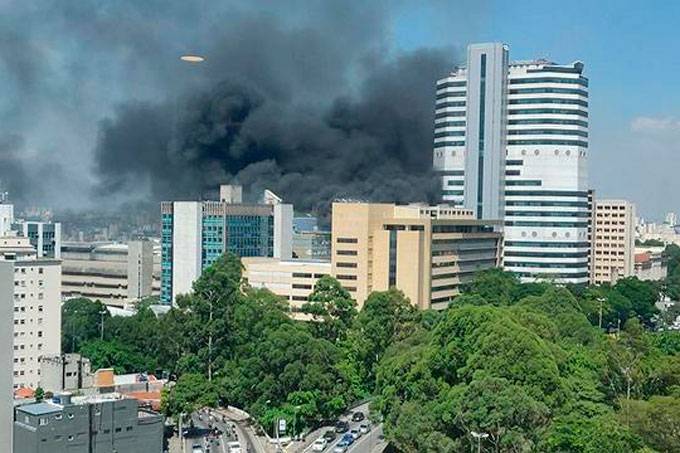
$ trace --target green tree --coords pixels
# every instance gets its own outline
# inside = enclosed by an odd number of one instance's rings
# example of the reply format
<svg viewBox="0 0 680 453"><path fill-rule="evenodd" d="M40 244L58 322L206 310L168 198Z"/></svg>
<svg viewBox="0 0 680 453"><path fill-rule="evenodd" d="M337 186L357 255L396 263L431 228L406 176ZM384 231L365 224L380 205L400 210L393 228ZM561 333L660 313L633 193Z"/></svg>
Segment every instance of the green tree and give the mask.
<svg viewBox="0 0 680 453"><path fill-rule="evenodd" d="M45 392L43 388L39 386L35 389L34 396L36 402L42 402L45 397Z"/></svg>
<svg viewBox="0 0 680 453"><path fill-rule="evenodd" d="M614 453L625 453L637 451L641 448L642 442L636 435L623 425L618 422L613 412L609 412L595 417L586 417L576 414L571 414L559 417L554 421L545 435L545 439L540 446L541 451L585 453L599 453L604 451Z"/></svg>
<svg viewBox="0 0 680 453"><path fill-rule="evenodd" d="M498 268L491 269L477 272L474 279L471 283L464 286L463 293L471 293L479 296L493 305L508 305L514 302L520 284L519 280L515 274L504 271Z"/></svg>
<svg viewBox="0 0 680 453"><path fill-rule="evenodd" d="M323 276L316 283L313 291L308 298L308 302L302 306L302 312L312 315L313 322L309 326L316 335L332 341L345 338L347 332L357 314L356 303L351 297L348 291L344 289L336 279L330 276Z"/></svg>
<svg viewBox="0 0 680 453"><path fill-rule="evenodd" d="M346 369L351 369L356 378L364 383L364 388L368 393L372 390L375 379L376 368L387 348L395 342L407 337L419 328L419 315L417 310L404 295L401 291L393 288L384 292L373 292L366 300L351 329L343 346L346 352Z"/></svg>
<svg viewBox="0 0 680 453"><path fill-rule="evenodd" d="M651 326L654 315L658 314L658 309L654 306L660 297L658 285L653 282L639 280L637 277L628 277L623 279L618 280L614 288L619 293L628 299L631 303L632 312L646 325Z"/></svg>
<svg viewBox="0 0 680 453"><path fill-rule="evenodd" d="M117 341L108 341L94 340L83 344L79 352L84 356L90 359L93 369L109 368L113 368L117 374L140 372L151 372L155 371L156 364L153 357L135 352L132 348Z"/></svg>
<svg viewBox="0 0 680 453"><path fill-rule="evenodd" d="M62 306L62 348L65 353L77 352L82 344L100 337L100 328L102 320L102 312L105 324L109 321L111 317L104 304L98 301L93 301L86 298L76 298L66 301Z"/></svg>
<svg viewBox="0 0 680 453"><path fill-rule="evenodd" d="M647 401L641 400L627 400L621 402L620 418L622 423L629 425L631 430L641 438L650 447L659 452L675 452L680 451L680 399L674 397L654 396Z"/></svg>
<svg viewBox="0 0 680 453"><path fill-rule="evenodd" d="M175 385L163 391L162 395L161 406L163 412L168 416L177 416L181 414L190 414L203 407L217 407L219 400L219 394L217 386L212 382L208 381L206 377L202 374L184 374L178 380Z"/></svg>

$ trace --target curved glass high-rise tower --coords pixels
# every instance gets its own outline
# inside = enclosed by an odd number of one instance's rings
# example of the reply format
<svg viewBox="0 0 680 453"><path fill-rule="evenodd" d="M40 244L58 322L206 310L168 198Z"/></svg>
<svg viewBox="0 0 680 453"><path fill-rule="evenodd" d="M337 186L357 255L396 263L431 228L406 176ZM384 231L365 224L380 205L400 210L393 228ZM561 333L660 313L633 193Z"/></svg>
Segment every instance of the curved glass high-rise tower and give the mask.
<svg viewBox="0 0 680 453"><path fill-rule="evenodd" d="M504 269L517 273L523 280L550 279L563 283L587 283L589 275L588 261L589 249L588 229L590 214L587 175L588 141L588 80L583 75L583 63L577 62L564 66L545 60L508 63L508 46L493 43L471 45L468 50L468 65L464 68L458 68L447 77L438 81L435 127L434 166L442 175L444 201L465 206L474 210L479 219L503 219L505 243L504 252Z"/></svg>

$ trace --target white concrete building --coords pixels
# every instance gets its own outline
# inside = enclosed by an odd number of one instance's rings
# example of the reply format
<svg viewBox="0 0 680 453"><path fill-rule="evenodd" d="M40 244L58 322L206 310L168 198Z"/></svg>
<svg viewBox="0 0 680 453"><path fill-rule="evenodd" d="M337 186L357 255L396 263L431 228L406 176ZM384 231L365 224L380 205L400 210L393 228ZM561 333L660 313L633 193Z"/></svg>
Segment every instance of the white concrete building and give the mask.
<svg viewBox="0 0 680 453"><path fill-rule="evenodd" d="M504 267L527 281L545 278L564 283L587 283L589 279L589 258L588 226L589 220L587 167L588 145L588 80L582 76L583 64L578 62L563 66L546 60L508 62L508 46L496 43L470 45L467 66L457 68L448 76L438 81L435 119L434 168L442 173L443 200L473 209L478 219L504 219Z"/></svg>
<svg viewBox="0 0 680 453"><path fill-rule="evenodd" d="M285 260L292 259L293 205L285 203L271 191L265 190L262 203L242 203L242 187L222 185L220 189L220 201L178 201L161 203L161 303L172 304L179 295L191 292L193 283L201 274L204 269L212 264L225 252L231 252L241 257L273 257Z"/></svg>
<svg viewBox="0 0 680 453"><path fill-rule="evenodd" d="M14 282L14 263L0 261L0 445L7 447L7 451L12 451L13 402L13 330Z"/></svg>
<svg viewBox="0 0 680 453"><path fill-rule="evenodd" d="M23 387L34 389L39 385L40 373L39 357L44 354L58 354L61 350L61 264L60 260L38 258L35 248L31 246L28 238L13 235L0 237L0 259L13 264L13 380L13 387L17 389Z"/></svg>

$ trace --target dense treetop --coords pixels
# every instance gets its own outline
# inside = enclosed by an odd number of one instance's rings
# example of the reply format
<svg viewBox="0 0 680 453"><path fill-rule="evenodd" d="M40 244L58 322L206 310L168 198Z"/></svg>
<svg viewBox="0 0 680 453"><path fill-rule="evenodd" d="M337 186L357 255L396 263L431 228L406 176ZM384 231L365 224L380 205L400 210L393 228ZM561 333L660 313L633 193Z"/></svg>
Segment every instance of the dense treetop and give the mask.
<svg viewBox="0 0 680 453"><path fill-rule="evenodd" d="M287 302L265 290L250 289L242 280L240 261L227 254L202 274L191 294L179 298L177 306L158 318L143 303L136 315L128 318L104 316L104 340L100 340L101 304L81 299L64 304L64 347L90 356L94 366L113 366L121 372L167 370L177 381L163 397L165 413L176 416L206 405L230 404L247 410L268 428L277 417L287 418L289 425L302 429L336 417L356 401L372 397L374 410L382 417L387 438L401 451L437 452L466 451L477 447L472 431L489 434L481 444L482 451L507 452L533 451L584 452L677 451L680 440L680 333L657 330L666 323L653 304L669 287L628 277L611 286L561 288L548 282L522 284L511 274L499 270L481 271L445 311L419 311L396 289L371 294L360 310L336 280L327 276L319 280L304 309L311 321L292 320Z"/></svg>

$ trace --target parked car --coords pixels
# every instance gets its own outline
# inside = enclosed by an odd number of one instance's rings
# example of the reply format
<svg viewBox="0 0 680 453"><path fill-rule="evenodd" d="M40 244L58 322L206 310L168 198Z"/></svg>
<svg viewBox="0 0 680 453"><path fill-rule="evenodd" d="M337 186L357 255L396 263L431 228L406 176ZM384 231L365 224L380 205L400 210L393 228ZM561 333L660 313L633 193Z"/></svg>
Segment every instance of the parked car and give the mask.
<svg viewBox="0 0 680 453"><path fill-rule="evenodd" d="M371 428L369 423L362 423L359 428L360 432L363 434L365 434L369 432Z"/></svg>
<svg viewBox="0 0 680 453"><path fill-rule="evenodd" d="M365 418L363 412L357 411L358 412L354 412L352 416L352 420L356 422L363 421Z"/></svg>
<svg viewBox="0 0 680 453"><path fill-rule="evenodd" d="M361 431L360 433L359 429L352 429L351 428L350 433L355 440L359 438L361 435Z"/></svg>
<svg viewBox="0 0 680 453"><path fill-rule="evenodd" d="M324 433L323 438L330 442L336 439L336 434L333 430L329 429Z"/></svg>
<svg viewBox="0 0 680 453"><path fill-rule="evenodd" d="M336 433L344 433L348 431L349 429L349 424L347 421L339 420L335 425L335 429Z"/></svg>
<svg viewBox="0 0 680 453"><path fill-rule="evenodd" d="M204 451L201 445L199 444L194 444L192 447L192 453L204 453Z"/></svg>
<svg viewBox="0 0 680 453"><path fill-rule="evenodd" d="M315 441L312 446L312 451L319 452L320 452L324 451L328 443L326 439L322 437L321 437L316 440Z"/></svg>

